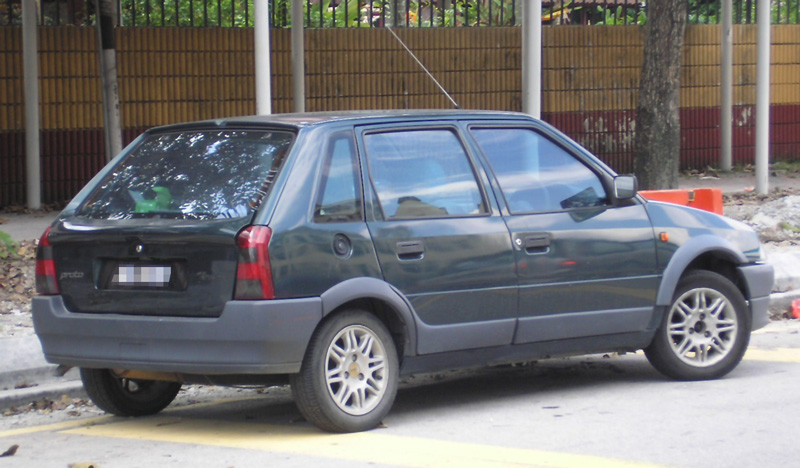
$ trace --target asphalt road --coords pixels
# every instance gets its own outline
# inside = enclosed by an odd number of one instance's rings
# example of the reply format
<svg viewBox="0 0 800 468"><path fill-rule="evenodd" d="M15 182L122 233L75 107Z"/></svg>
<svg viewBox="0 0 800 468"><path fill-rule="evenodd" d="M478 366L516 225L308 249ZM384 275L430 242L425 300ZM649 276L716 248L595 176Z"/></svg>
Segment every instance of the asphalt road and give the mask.
<svg viewBox="0 0 800 468"><path fill-rule="evenodd" d="M755 334L746 359L725 379L703 382L676 382L663 378L651 368L642 354L550 360L529 365L416 377L403 387L384 427L362 434L334 435L322 433L301 419L286 388L274 388L264 391L194 387L182 395L178 404L154 417L132 419L98 416L98 412L68 410L0 417L0 453L17 444L16 455L0 458L0 467L59 467L131 468L169 466L223 468L232 467L360 467L364 466L465 467L533 466L538 467L752 467L797 466L799 452L797 440L800 405L800 326L795 322L781 322Z"/></svg>

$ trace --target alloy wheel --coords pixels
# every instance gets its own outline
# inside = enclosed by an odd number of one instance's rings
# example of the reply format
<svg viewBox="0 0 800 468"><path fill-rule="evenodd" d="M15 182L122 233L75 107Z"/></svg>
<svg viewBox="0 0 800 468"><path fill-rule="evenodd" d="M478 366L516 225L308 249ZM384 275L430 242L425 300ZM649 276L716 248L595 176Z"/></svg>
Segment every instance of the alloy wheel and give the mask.
<svg viewBox="0 0 800 468"><path fill-rule="evenodd" d="M347 414L356 416L366 414L372 410L381 402L387 387L387 379L386 352L383 344L374 332L368 328L360 325L351 325L341 330L334 338L328 347L326 359L325 380L327 389L336 406Z"/></svg>
<svg viewBox="0 0 800 468"><path fill-rule="evenodd" d="M676 300L669 313L667 333L672 350L681 361L694 367L709 367L719 362L727 356L734 347L737 335L738 321L734 308L729 299L716 290L707 288L695 288L687 291Z"/></svg>

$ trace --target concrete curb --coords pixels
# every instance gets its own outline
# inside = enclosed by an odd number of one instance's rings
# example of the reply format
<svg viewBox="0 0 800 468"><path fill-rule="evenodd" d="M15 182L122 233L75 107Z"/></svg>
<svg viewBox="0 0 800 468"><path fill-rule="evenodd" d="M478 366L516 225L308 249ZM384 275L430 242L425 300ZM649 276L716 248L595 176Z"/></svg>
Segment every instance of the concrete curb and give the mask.
<svg viewBox="0 0 800 468"><path fill-rule="evenodd" d="M71 369L63 376L57 375L57 366L49 363L45 360L38 338L34 335L29 336L11 337L0 340L0 353L4 358L0 363L0 409L23 406L29 403L43 399L58 400L65 394L70 397L80 397L86 395L83 391L78 369Z"/></svg>
<svg viewBox="0 0 800 468"><path fill-rule="evenodd" d="M800 290L794 290L792 291L774 293L770 295L770 301L769 306L770 310L781 309L779 310L785 311L789 309L793 301L800 298Z"/></svg>
<svg viewBox="0 0 800 468"><path fill-rule="evenodd" d="M54 401L58 400L64 395L70 398L86 397L80 378L78 368L70 369L63 377L57 374L58 365L46 364L39 366L5 371L0 373L0 410L27 405L32 402L48 399Z"/></svg>
<svg viewBox="0 0 800 468"><path fill-rule="evenodd" d="M13 407L17 408L21 408L31 403L45 399L53 401L58 401L64 396L71 398L86 398L86 394L79 379L67 381L37 385L33 387L0 391L0 410L5 410Z"/></svg>

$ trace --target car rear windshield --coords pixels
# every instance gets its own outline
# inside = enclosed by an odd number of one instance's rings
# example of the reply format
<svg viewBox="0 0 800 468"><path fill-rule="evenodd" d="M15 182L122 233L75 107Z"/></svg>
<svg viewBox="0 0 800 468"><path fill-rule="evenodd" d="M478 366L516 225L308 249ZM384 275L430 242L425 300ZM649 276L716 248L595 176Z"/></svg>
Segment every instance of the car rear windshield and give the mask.
<svg viewBox="0 0 800 468"><path fill-rule="evenodd" d="M284 131L218 130L199 130L150 134L124 158L99 185L78 210L77 216L98 219L166 218L189 219L238 218L249 216L259 204L275 178L294 135Z"/></svg>

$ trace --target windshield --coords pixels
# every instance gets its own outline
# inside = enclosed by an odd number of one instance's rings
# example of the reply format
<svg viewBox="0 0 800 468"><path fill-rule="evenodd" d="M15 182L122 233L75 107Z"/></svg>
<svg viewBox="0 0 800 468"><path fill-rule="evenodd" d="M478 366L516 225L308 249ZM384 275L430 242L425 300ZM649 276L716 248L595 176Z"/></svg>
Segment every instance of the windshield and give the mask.
<svg viewBox="0 0 800 468"><path fill-rule="evenodd" d="M98 219L122 219L160 217L178 219L238 218L252 215L252 211L259 205L276 175L294 135L285 131L198 130L148 135L143 142L133 149L98 186L76 213L77 216Z"/></svg>

